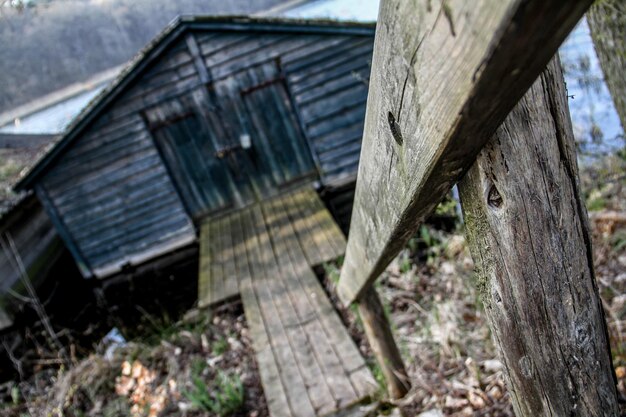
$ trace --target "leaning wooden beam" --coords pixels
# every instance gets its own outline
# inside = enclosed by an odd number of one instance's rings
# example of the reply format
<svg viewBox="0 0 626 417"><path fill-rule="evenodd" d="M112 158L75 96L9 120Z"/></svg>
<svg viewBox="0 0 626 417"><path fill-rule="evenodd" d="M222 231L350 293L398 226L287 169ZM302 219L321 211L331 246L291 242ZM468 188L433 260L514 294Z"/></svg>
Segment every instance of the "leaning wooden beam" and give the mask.
<svg viewBox="0 0 626 417"><path fill-rule="evenodd" d="M410 382L398 348L394 340L390 324L385 314L384 309L375 288L370 287L363 294L359 301L358 307L360 316L369 342L386 381L388 394L393 399L398 399L404 397L410 388Z"/></svg>
<svg viewBox="0 0 626 417"><path fill-rule="evenodd" d="M575 148L564 85L559 62L555 58L518 104L478 156L477 160L459 185L469 245L477 268L478 286L510 389L516 416L618 416L617 398L605 321L595 281L587 216L580 193Z"/></svg>
<svg viewBox="0 0 626 417"><path fill-rule="evenodd" d="M414 1L382 0L377 27L364 133L355 199L346 257L338 289L342 302L352 302L381 273L440 200L465 173L485 143L553 56L562 41L590 5L591 1L543 0L420 0Z"/></svg>

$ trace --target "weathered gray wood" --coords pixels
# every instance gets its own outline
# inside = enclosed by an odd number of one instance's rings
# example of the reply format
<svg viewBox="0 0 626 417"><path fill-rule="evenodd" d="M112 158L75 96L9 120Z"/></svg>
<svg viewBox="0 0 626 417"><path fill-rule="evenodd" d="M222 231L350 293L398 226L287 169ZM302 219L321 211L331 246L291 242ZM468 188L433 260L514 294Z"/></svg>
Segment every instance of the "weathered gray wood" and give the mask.
<svg viewBox="0 0 626 417"><path fill-rule="evenodd" d="M250 210L244 210L239 217L245 243L249 273L245 273L241 282L241 295L247 322L250 329L250 334L260 371L261 380L266 397L268 408L272 417L291 416L287 395L281 381L279 368L274 355L265 323L252 281L252 275L263 275L262 266L258 264L257 253L257 242Z"/></svg>
<svg viewBox="0 0 626 417"><path fill-rule="evenodd" d="M276 210L282 211L284 220L288 217L292 220L284 225L284 234L289 236L288 253L293 261L294 267L294 276L301 286L301 290L297 293L303 298L307 300L314 309L319 320L330 343L330 349L334 350L341 360L345 373L349 378L359 400L369 397L377 390L377 385L353 341L346 331L331 303L312 270L305 265L306 252L304 248L305 242L301 237L295 240L296 221L298 214L293 211L294 200L288 197L276 199L273 205ZM306 195L313 193L311 189L300 193ZM344 400L343 404L339 403L338 407L342 407L348 405ZM330 219L330 215L326 210L326 214Z"/></svg>
<svg viewBox="0 0 626 417"><path fill-rule="evenodd" d="M324 415L355 401L356 397L349 380L344 374L341 362L330 344L318 319L315 304L310 304L301 284L303 274L308 268L308 264L304 256L291 258L290 253L297 245L297 237L291 227L288 217L278 212L276 206L277 201L269 201L263 205L265 220L271 237L280 274L278 275L285 295L284 303L292 304L293 310L292 316L297 322L287 328L287 332L291 334L292 344L308 393L317 415Z"/></svg>
<svg viewBox="0 0 626 417"><path fill-rule="evenodd" d="M207 69L206 65L204 64L202 56L195 38L193 34L187 34L185 40L190 53L193 58L195 68L200 78L200 81L205 84L209 82L211 78Z"/></svg>
<svg viewBox="0 0 626 417"><path fill-rule="evenodd" d="M559 62L555 59L518 104L478 156L477 160L459 186L469 245L476 264L479 289L499 353L504 365L516 416L618 416L617 399L605 320L594 276L591 246L586 210L580 193L574 139L568 112L566 95Z"/></svg>
<svg viewBox="0 0 626 417"><path fill-rule="evenodd" d="M347 253L338 290L343 302L352 302L372 283L416 231L420 223L467 170L484 144L552 57L561 42L589 6L592 1L538 0L483 0L479 1L449 0L438 2L427 0L412 2L397 0L382 0L376 35L361 159Z"/></svg>
<svg viewBox="0 0 626 417"><path fill-rule="evenodd" d="M244 28L219 30L194 28L175 37L156 47L142 52L144 58L105 96L100 105L92 107L68 134L60 157L42 171L40 178L67 229L94 273L117 272L123 264L162 252L162 248L174 248L195 239L193 220L197 221L209 211L200 211L197 217L190 216L191 206L182 196L198 195L218 201L216 211L225 210L231 200L243 205L255 191L258 197L267 197L273 177L255 174L271 160L260 152L259 127L269 127L273 130L265 133L273 144L269 156L281 163L270 168L285 181L309 182L317 175L324 181L348 171L355 172L361 134L341 135L341 127L362 132L364 105L357 105L344 114L340 103L345 98L366 100L367 88L359 79L350 77L357 70L364 78L368 68L373 44L373 26L355 31L337 26L337 30L312 31L304 24L303 30L290 33L273 30L270 23L265 27L271 30L249 31ZM238 172L236 181L217 174L205 175L192 161L215 159L215 150L207 149L218 139L238 143L243 116L250 111L252 148L245 151L238 148L227 162L229 171ZM205 132L192 123L167 130L168 123L190 110L196 111ZM177 136L181 141L194 140L184 146L186 158L178 160L170 136ZM298 99L305 106L307 115L317 122L307 126L300 122ZM290 156L286 151L297 142L290 139L303 133L301 152ZM189 165L202 184L196 186L194 180L179 181ZM232 116L234 128L229 136L222 116ZM284 78L285 90L277 83L258 88L267 80ZM289 122L281 129L269 122L280 118ZM210 94L207 87L229 92L222 96ZM148 128L154 124L161 127L161 133ZM316 141L324 142L325 149L318 150ZM239 93L254 86L243 98ZM214 112L215 107L225 108L223 113ZM289 168L289 176L278 171ZM317 165L308 160L311 152ZM184 133L193 129L191 138ZM264 104L269 111L260 112Z"/></svg>
<svg viewBox="0 0 626 417"><path fill-rule="evenodd" d="M410 381L403 362L398 348L393 337L390 324L387 318L380 299L374 288L370 287L363 294L358 302L358 309L368 340L385 378L387 385L388 394L393 399L398 399L404 397L410 388Z"/></svg>
<svg viewBox="0 0 626 417"><path fill-rule="evenodd" d="M253 272L253 284L270 338L271 345L278 363L282 381L291 407L291 411L294 416L315 416L315 411L308 396L306 387L300 374L296 359L290 344L284 321L289 320L289 316L280 314L280 310L288 301L284 290L280 290L281 286L278 277L279 271L276 264L272 247L260 207L256 205L251 211L253 216L256 240L253 244L257 246L256 260L262 268L262 277L257 278L257 274Z"/></svg>

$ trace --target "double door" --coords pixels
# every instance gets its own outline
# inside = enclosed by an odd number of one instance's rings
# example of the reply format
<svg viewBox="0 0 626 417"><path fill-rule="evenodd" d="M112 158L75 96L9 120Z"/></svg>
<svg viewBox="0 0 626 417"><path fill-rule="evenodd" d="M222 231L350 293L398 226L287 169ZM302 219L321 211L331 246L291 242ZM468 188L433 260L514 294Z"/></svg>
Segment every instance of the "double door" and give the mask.
<svg viewBox="0 0 626 417"><path fill-rule="evenodd" d="M187 209L195 220L212 213L232 207L240 207L273 194L285 186L316 174L310 150L300 128L285 82L276 63L271 62L247 69L198 89L189 94L166 101L144 112L144 116L171 176Z"/></svg>

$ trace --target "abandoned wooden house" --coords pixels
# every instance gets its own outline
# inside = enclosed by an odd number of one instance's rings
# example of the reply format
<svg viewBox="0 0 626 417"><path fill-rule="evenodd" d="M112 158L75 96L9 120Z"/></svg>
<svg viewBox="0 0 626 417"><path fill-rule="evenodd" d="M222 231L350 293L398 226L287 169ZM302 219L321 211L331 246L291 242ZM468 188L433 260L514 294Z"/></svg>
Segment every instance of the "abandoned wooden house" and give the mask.
<svg viewBox="0 0 626 417"><path fill-rule="evenodd" d="M59 141L17 185L18 189L34 189L85 277L103 278L196 242L199 222L203 217L238 208L298 184L318 182L322 187L338 187L355 181L362 133L374 31L373 25L316 22L185 17L178 19L140 53L124 73L83 111Z"/></svg>
<svg viewBox="0 0 626 417"><path fill-rule="evenodd" d="M84 277L106 280L162 265L184 252L199 257L198 299L201 307L210 307L240 294L249 324L271 415L324 415L358 403L376 390L376 382L317 279L313 268L342 255L346 240L318 193L338 194L338 206L354 187L360 151L374 38L374 24L243 18L185 17L176 20L138 55L131 65L81 113L62 137L15 186L19 190L34 190Z"/></svg>
<svg viewBox="0 0 626 417"><path fill-rule="evenodd" d="M586 214L579 187L573 137L560 65L556 48L592 3L552 0L460 2L409 2L389 0L381 4L370 79L374 27L366 25L276 20L180 18L148 47L110 89L85 110L61 140L18 184L18 189L34 189L85 277L107 278L144 265L175 250L199 243L199 304L209 307L240 294L271 416L349 415L342 411L372 396L377 384L311 268L346 253L336 293L345 304L357 302L365 331L393 399L406 395L410 381L373 283L455 183L460 182L469 243L479 267L479 288L503 363L515 412L519 416L578 415L618 416L618 400L606 326L594 276ZM359 164L349 243L312 187L331 189L352 184Z"/></svg>

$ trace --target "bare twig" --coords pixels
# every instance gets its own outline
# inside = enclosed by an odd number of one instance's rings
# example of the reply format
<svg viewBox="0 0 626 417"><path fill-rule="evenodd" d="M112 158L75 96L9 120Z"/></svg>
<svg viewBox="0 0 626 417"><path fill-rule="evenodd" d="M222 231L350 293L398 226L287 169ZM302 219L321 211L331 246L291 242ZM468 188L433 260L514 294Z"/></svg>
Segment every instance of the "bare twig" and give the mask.
<svg viewBox="0 0 626 417"><path fill-rule="evenodd" d="M50 320L33 287L20 254L17 249L14 241L11 235L6 231L4 235L0 235L0 244L11 264L20 277L22 283L26 289L33 307L45 329L50 339L50 344L56 348L60 357L67 363L68 359L64 348L52 326Z"/></svg>

